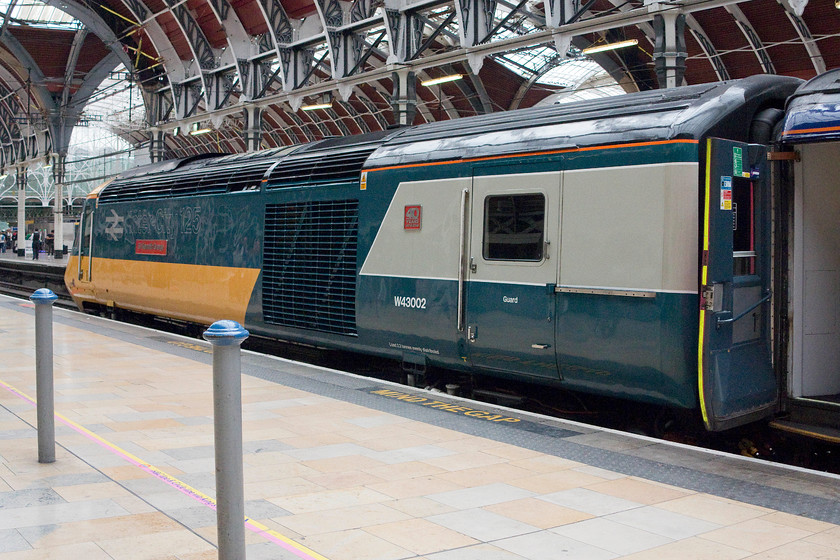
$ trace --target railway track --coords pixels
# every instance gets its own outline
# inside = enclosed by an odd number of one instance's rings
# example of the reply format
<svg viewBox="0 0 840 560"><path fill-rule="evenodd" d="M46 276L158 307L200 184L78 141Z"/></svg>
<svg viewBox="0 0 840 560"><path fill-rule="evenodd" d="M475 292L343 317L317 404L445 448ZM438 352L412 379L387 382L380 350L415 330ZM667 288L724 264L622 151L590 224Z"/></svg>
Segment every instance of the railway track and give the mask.
<svg viewBox="0 0 840 560"><path fill-rule="evenodd" d="M822 471L840 472L840 462L834 455L834 446L817 443L807 439L779 440L779 434L767 429L766 423L760 423L722 435L699 433L693 430L684 431L684 425L675 432L657 436L685 443L731 453L748 455ZM490 392L495 398L481 398L488 391L476 388L473 398L484 401L604 426L624 431L645 433L632 425L640 419L646 422L644 412L623 407L628 403L610 400L590 402L592 409L568 392L542 387L535 393L532 387L497 380L493 382L500 387ZM405 383L404 374L389 361L343 352L290 344L254 337L245 343L253 351L282 356L307 362L348 371L374 378L380 378ZM38 288L50 288L58 297L54 305L76 310L64 283L64 268L30 261L32 260L0 260L0 293L26 299ZM121 319L128 322L195 337L200 339L203 328L177 323L167 322L141 315L126 314ZM765 442L757 445L761 449L749 450L744 447L754 447L754 442ZM498 400L500 395L508 395L508 400Z"/></svg>
<svg viewBox="0 0 840 560"><path fill-rule="evenodd" d="M36 289L47 288L53 291L59 297L54 304L68 308L75 308L64 283L64 268L21 259L19 260L0 260L0 293L17 297L28 298Z"/></svg>

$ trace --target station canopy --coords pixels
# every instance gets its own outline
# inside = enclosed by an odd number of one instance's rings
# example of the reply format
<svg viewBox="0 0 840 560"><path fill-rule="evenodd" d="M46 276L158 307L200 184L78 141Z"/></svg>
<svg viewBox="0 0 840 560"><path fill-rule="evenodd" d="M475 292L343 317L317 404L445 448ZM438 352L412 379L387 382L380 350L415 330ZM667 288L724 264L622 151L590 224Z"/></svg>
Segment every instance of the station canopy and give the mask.
<svg viewBox="0 0 840 560"><path fill-rule="evenodd" d="M66 154L74 130L74 143L114 135L135 149L157 142L159 159L208 152L235 152L309 142L323 138L384 130L399 124L415 124L657 88L664 84L656 67L677 63L679 84L696 84L766 73L808 78L840 66L840 0L680 0L665 3L643 0L54 0L0 0L0 171ZM677 33L677 43L668 43L671 31Z"/></svg>

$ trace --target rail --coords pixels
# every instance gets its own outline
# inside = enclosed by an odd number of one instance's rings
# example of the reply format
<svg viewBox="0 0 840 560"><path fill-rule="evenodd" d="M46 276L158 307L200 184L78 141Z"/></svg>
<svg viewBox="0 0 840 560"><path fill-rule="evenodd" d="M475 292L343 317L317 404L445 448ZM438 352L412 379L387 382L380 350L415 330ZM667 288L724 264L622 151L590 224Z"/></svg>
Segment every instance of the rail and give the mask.
<svg viewBox="0 0 840 560"><path fill-rule="evenodd" d="M64 268L40 264L36 262L9 260L0 260L0 293L7 295L28 299L34 291L40 288L49 288L59 297L55 304L67 308L76 308L64 283Z"/></svg>

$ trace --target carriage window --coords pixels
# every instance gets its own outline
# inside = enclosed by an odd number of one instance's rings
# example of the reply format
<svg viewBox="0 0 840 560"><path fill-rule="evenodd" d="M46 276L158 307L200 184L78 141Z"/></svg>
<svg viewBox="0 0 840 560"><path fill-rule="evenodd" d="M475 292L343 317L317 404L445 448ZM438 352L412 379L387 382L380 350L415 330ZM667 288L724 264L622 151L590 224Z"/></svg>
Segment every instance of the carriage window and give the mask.
<svg viewBox="0 0 840 560"><path fill-rule="evenodd" d="M542 259L543 251L545 207L545 197L541 194L527 194L525 195L491 196L485 199L485 224L483 246L483 257L488 260L538 261Z"/></svg>

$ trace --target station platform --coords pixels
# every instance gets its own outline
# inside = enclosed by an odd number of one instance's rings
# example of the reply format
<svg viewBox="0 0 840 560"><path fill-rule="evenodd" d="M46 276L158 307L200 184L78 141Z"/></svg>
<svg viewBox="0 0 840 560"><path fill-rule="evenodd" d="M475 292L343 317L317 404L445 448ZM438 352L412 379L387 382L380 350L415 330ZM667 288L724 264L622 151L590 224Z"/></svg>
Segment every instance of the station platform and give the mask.
<svg viewBox="0 0 840 560"><path fill-rule="evenodd" d="M707 451L484 404L244 351L242 366L247 559L381 560L666 559L840 559L840 477ZM38 464L35 395L34 308L29 302L0 296L0 559L208 560L216 558L211 347L203 342L58 309L54 309L56 463Z"/></svg>
<svg viewBox="0 0 840 560"><path fill-rule="evenodd" d="M4 253L0 253L0 261L9 262L31 263L64 269L67 265L68 259L68 255L63 255L59 258L43 253L39 253L39 259L35 260L32 257L31 252L29 252L23 257L18 256L14 251L8 250Z"/></svg>

